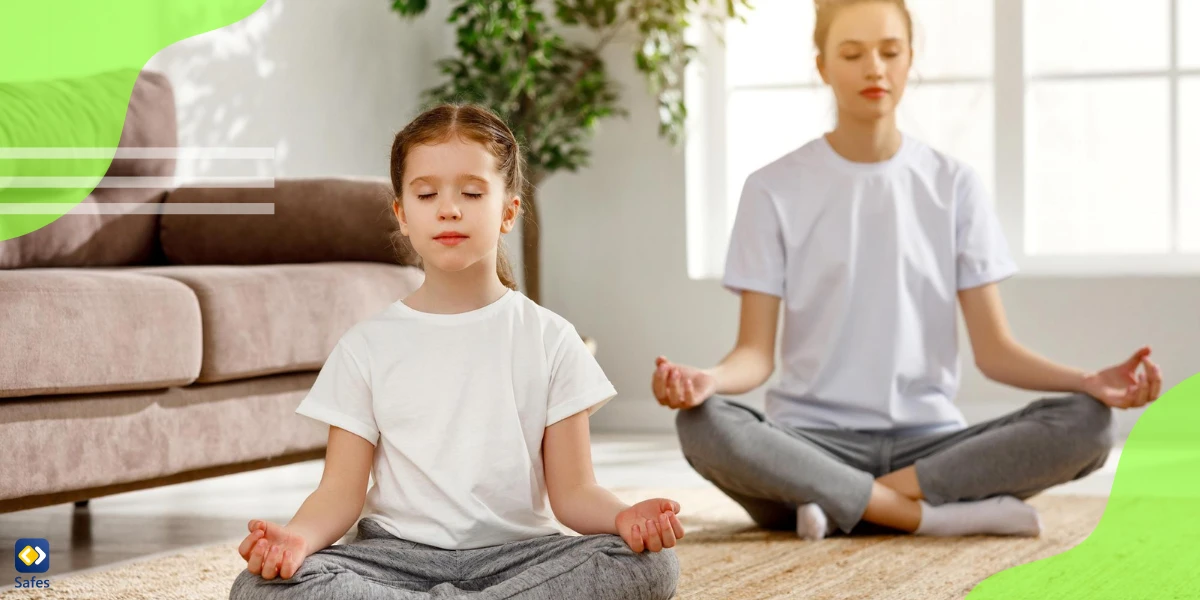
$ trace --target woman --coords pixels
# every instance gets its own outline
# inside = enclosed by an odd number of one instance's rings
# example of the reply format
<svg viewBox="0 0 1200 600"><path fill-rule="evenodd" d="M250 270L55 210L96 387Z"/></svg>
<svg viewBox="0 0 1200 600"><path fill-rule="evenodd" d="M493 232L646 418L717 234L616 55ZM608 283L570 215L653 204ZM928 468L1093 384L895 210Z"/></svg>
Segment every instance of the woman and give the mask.
<svg viewBox="0 0 1200 600"><path fill-rule="evenodd" d="M652 384L658 402L675 409L682 448L692 467L742 505L763 528L794 528L806 539L820 539L838 529L848 533L863 521L902 531L926 535L1038 535L1042 527L1036 511L1022 500L1052 486L1082 477L1103 465L1111 448L1111 408L1141 407L1159 397L1162 374L1143 347L1123 363L1094 372L1060 366L1022 347L1010 334L996 285L1016 270L979 176L969 167L899 131L895 118L912 63L912 21L904 0L836 0L817 3L814 37L818 70L838 101L836 128L752 174L746 181L731 240L723 284L741 295L740 331L735 348L715 367L703 370L658 358ZM1064 393L1040 400L999 419L969 427L953 403L959 384L956 326L960 306L978 367L992 380L1022 389ZM782 381L767 394L766 415L719 396L746 393L764 383L774 370L776 324L783 305Z"/></svg>

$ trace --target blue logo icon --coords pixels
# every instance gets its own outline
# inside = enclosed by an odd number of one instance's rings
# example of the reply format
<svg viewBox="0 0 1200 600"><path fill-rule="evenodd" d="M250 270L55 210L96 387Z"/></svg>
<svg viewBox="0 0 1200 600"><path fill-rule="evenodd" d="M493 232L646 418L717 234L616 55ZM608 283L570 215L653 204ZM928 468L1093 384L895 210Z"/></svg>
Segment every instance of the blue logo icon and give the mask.
<svg viewBox="0 0 1200 600"><path fill-rule="evenodd" d="M17 540L14 547L15 556L14 558L16 571L20 573L44 573L48 571L50 566L50 559L49 554L50 548L47 540L39 538L23 538Z"/></svg>

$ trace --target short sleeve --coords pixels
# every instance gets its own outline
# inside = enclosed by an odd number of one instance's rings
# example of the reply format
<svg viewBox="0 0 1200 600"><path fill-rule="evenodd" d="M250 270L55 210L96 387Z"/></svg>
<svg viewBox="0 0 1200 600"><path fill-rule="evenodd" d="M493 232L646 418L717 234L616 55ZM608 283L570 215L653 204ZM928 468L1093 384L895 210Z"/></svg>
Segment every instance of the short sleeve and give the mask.
<svg viewBox="0 0 1200 600"><path fill-rule="evenodd" d="M744 185L730 239L722 285L733 291L753 291L783 297L785 284L785 247L778 212L770 195L752 176Z"/></svg>
<svg viewBox="0 0 1200 600"><path fill-rule="evenodd" d="M1016 273L1017 269L998 219L988 200L988 195L981 177L971 168L964 166L955 185L956 219L956 265L957 289L963 290L1001 281Z"/></svg>
<svg viewBox="0 0 1200 600"><path fill-rule="evenodd" d="M374 445L378 443L379 433L374 416L371 390L367 374L344 337L335 347L322 368L309 392L295 411L299 414L351 432L365 439Z"/></svg>
<svg viewBox="0 0 1200 600"><path fill-rule="evenodd" d="M573 327L567 327L563 333L551 359L549 394L546 427L585 410L592 415L617 394L615 389L577 332Z"/></svg>

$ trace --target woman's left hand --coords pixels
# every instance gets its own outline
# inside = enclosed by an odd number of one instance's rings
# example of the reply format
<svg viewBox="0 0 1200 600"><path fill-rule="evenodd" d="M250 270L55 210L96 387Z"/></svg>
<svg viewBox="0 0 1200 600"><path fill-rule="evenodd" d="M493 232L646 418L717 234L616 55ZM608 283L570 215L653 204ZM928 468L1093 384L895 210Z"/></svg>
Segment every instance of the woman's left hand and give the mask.
<svg viewBox="0 0 1200 600"><path fill-rule="evenodd" d="M1142 347L1123 363L1086 375L1084 379L1084 391L1107 405L1117 408L1136 408L1144 406L1158 399L1161 389L1161 369L1149 359L1150 347Z"/></svg>
<svg viewBox="0 0 1200 600"><path fill-rule="evenodd" d="M616 520L617 532L636 554L645 551L656 552L676 546L676 540L684 536L683 528L676 515L680 509L679 503L666 499L659 498L640 502L618 513Z"/></svg>

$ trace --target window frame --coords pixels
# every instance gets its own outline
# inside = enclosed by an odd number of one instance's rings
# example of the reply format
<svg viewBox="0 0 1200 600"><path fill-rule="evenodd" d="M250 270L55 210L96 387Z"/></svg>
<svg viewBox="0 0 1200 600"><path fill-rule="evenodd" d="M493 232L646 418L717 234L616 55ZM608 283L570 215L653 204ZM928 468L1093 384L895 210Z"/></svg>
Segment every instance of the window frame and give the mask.
<svg viewBox="0 0 1200 600"><path fill-rule="evenodd" d="M1181 191L1180 80L1200 75L1200 68L1186 69L1179 67L1179 0L1169 0L1169 58L1168 69L1033 75L1026 73L1025 0L993 0L994 56L992 83L994 119L993 126L995 210L1019 269L1018 277L1194 276L1200 273L1200 253L1182 252L1180 218L1183 200ZM1074 254L1026 254L1025 249L1027 102L1033 83L1056 81L1090 81L1145 77L1168 80L1169 101L1169 193L1170 253ZM685 100L689 110L685 163L687 270L692 279L721 279L728 237L735 216L729 208L737 203L727 197L728 174L726 160L728 98L725 48L719 32L704 24L689 31L689 41L697 47L700 60L693 60L686 75ZM922 85L990 81L984 77L923 78ZM778 89L812 89L814 84L761 86Z"/></svg>

